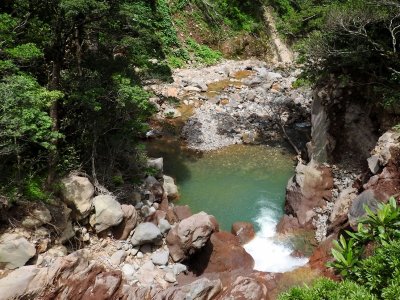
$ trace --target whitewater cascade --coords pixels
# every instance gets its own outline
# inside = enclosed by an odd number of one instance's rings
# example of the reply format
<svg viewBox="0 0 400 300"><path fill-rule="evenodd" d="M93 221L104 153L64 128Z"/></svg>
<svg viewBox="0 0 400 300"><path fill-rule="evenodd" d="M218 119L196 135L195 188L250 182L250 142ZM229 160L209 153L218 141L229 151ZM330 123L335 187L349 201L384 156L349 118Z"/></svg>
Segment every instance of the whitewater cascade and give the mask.
<svg viewBox="0 0 400 300"><path fill-rule="evenodd" d="M254 270L268 272L286 272L294 270L296 268L303 266L308 262L308 258L298 258L291 256L293 249L286 245L281 244L274 238L276 235L276 227L279 216L279 209L270 205L267 207L262 207L259 214L254 221L257 223L260 229L256 234L255 238L245 245L244 246L245 250L252 256L255 262ZM265 206L266 201L261 201Z"/></svg>

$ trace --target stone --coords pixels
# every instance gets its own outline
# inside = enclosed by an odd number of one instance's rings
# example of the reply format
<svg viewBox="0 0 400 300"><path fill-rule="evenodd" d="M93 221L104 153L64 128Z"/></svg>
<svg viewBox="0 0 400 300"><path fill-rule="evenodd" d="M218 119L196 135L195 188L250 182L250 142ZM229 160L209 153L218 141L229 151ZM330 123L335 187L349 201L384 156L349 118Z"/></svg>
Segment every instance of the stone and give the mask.
<svg viewBox="0 0 400 300"><path fill-rule="evenodd" d="M70 221L69 220L66 224L64 229L60 235L60 236L57 241L58 244L62 244L69 240L73 237L75 236L75 232L73 228L72 222Z"/></svg>
<svg viewBox="0 0 400 300"><path fill-rule="evenodd" d="M95 213L90 220L91 226L95 228L98 233L103 231L113 226L117 225L121 223L124 215L120 204L113 196L109 195L98 195L93 200L93 204L95 208Z"/></svg>
<svg viewBox="0 0 400 300"><path fill-rule="evenodd" d="M286 189L286 204L285 208L286 212L295 216L296 216L301 227L311 223L312 220L314 207L323 207L326 205L326 201L330 201L332 197L333 179L330 168L316 164L313 161L306 165L299 163L296 168L296 175L290 179Z"/></svg>
<svg viewBox="0 0 400 300"><path fill-rule="evenodd" d="M255 232L253 224L246 222L236 222L232 225L231 232L231 233L239 238L239 242L243 245L247 243L252 240L255 236Z"/></svg>
<svg viewBox="0 0 400 300"><path fill-rule="evenodd" d="M114 266L119 266L125 259L127 255L126 251L124 250L118 250L111 256L110 261Z"/></svg>
<svg viewBox="0 0 400 300"><path fill-rule="evenodd" d="M176 282L176 278L174 274L169 272L165 274L164 278L167 282L171 283L175 283Z"/></svg>
<svg viewBox="0 0 400 300"><path fill-rule="evenodd" d="M353 201L349 210L348 216L350 225L354 228L357 228L358 221L363 217L366 216L366 212L364 208L364 206L368 206L374 213L377 209L378 207L378 202L375 195L373 191L369 190L366 190L356 197Z"/></svg>
<svg viewBox="0 0 400 300"><path fill-rule="evenodd" d="M247 253L240 243L239 238L228 232L221 231L212 233L209 243L206 244L205 247L193 255L188 263L191 271L192 269L196 273L212 273L231 272L240 269L249 271L253 270L254 264L254 260L251 255Z"/></svg>
<svg viewBox="0 0 400 300"><path fill-rule="evenodd" d="M164 250L156 252L151 255L151 259L154 264L155 265L159 265L161 266L166 265L168 264L169 252L168 250Z"/></svg>
<svg viewBox="0 0 400 300"><path fill-rule="evenodd" d="M347 218L348 213L350 206L352 202L356 197L357 195L357 190L354 188L351 187L344 189L340 194L335 202L331 213L329 219L330 222L334 224L339 220L343 218Z"/></svg>
<svg viewBox="0 0 400 300"><path fill-rule="evenodd" d="M121 269L125 277L129 280L131 280L133 276L135 273L135 268L130 264L124 264L124 265Z"/></svg>
<svg viewBox="0 0 400 300"><path fill-rule="evenodd" d="M166 91L166 97L174 97L174 98L178 97L178 89L174 87L168 87Z"/></svg>
<svg viewBox="0 0 400 300"><path fill-rule="evenodd" d="M134 256L137 255L138 251L139 253L139 248L137 247L133 247L130 251L130 255Z"/></svg>
<svg viewBox="0 0 400 300"><path fill-rule="evenodd" d="M226 300L234 299L249 300L260 300L267 299L268 290L266 286L262 283L253 278L249 277L242 276L238 276L228 289L224 293L221 297L221 299Z"/></svg>
<svg viewBox="0 0 400 300"><path fill-rule="evenodd" d="M130 205L126 205L124 203L121 207L123 214L123 221L117 226L113 229L113 235L115 239L124 240L126 240L129 236L130 232L135 228L138 220L138 215L136 210L134 206Z"/></svg>
<svg viewBox="0 0 400 300"><path fill-rule="evenodd" d="M158 222L158 226L162 234L164 235L171 229L171 225L169 223L166 219L162 219Z"/></svg>
<svg viewBox="0 0 400 300"><path fill-rule="evenodd" d="M57 245L49 249L46 253L46 254L51 256L54 257L62 257L67 255L68 253L68 251L66 247L62 245Z"/></svg>
<svg viewBox="0 0 400 300"><path fill-rule="evenodd" d="M147 163L147 167L156 169L157 170L160 172L163 172L163 159L161 156L160 158L156 158L148 159Z"/></svg>
<svg viewBox="0 0 400 300"><path fill-rule="evenodd" d="M187 272L187 266L183 264L179 263L176 263L172 265L172 270L175 276L177 276L181 273L183 272Z"/></svg>
<svg viewBox="0 0 400 300"><path fill-rule="evenodd" d="M301 227L297 218L296 218L291 215L287 215L285 214L281 219L277 225L276 228L276 232L280 234L292 233L299 229Z"/></svg>
<svg viewBox="0 0 400 300"><path fill-rule="evenodd" d="M144 222L146 223L142 223L137 226L131 240L132 245L134 246L141 245L149 243L154 243L159 241L162 237L161 231L160 230L157 226L152 223L148 222Z"/></svg>
<svg viewBox="0 0 400 300"><path fill-rule="evenodd" d="M92 205L92 198L94 194L94 187L91 183L88 178L72 175L61 180L62 186L62 195L64 200L67 204L72 205L78 212L82 217L86 217L90 213Z"/></svg>
<svg viewBox="0 0 400 300"><path fill-rule="evenodd" d="M209 215L204 212L199 213L194 215L181 221L177 224L175 224L168 234L166 240L171 256L175 262L180 262L187 258L194 253L203 247L209 239L212 233L219 230L218 224L214 217Z"/></svg>
<svg viewBox="0 0 400 300"><path fill-rule="evenodd" d="M181 206L183 205L178 205L173 208L173 211L176 216L178 221L181 221L192 216L192 212L189 206L187 205Z"/></svg>
<svg viewBox="0 0 400 300"><path fill-rule="evenodd" d="M186 293L186 297L183 299L192 299L205 300L214 299L222 289L222 282L218 279L214 280L210 280L206 278L202 278L193 282L189 285L182 287L182 291Z"/></svg>
<svg viewBox="0 0 400 300"><path fill-rule="evenodd" d="M33 257L36 253L36 250L33 244L31 244L26 238L22 237L17 234L12 234L6 233L1 236L0 241L0 268L13 269L20 267L25 265L29 259Z"/></svg>
<svg viewBox="0 0 400 300"><path fill-rule="evenodd" d="M169 176L165 175L163 175L163 181L164 179L163 187L165 191L167 194L168 198L173 199L177 198L178 196L178 189L175 183L173 178Z"/></svg>
<svg viewBox="0 0 400 300"><path fill-rule="evenodd" d="M26 267L21 267L14 271L9 274L5 277L0 280L0 299L21 299L24 294L29 290L29 286L31 282L39 272L40 269L36 266L24 266Z"/></svg>
<svg viewBox="0 0 400 300"><path fill-rule="evenodd" d="M373 174L377 174L379 172L380 168L379 157L377 155L373 155L367 159L368 165L368 166L370 170Z"/></svg>
<svg viewBox="0 0 400 300"><path fill-rule="evenodd" d="M30 214L29 216L25 217L23 221L22 222L22 226L26 227L27 228L36 228L48 223L52 220L52 217L50 211L43 205L39 205L41 206L36 207Z"/></svg>

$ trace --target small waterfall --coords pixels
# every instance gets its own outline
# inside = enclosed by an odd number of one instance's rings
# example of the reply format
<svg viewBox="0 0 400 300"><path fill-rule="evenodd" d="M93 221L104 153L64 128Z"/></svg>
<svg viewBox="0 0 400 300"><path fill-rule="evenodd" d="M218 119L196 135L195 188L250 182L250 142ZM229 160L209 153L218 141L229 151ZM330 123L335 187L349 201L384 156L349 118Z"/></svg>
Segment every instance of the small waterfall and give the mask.
<svg viewBox="0 0 400 300"><path fill-rule="evenodd" d="M260 209L260 213L254 221L258 224L259 229L254 239L244 246L245 250L252 256L255 261L254 269L258 271L269 272L287 272L304 265L308 262L308 258L297 258L290 255L294 251L289 246L278 243L274 238L276 234L276 226L280 214L278 208L269 206L270 207L264 207Z"/></svg>

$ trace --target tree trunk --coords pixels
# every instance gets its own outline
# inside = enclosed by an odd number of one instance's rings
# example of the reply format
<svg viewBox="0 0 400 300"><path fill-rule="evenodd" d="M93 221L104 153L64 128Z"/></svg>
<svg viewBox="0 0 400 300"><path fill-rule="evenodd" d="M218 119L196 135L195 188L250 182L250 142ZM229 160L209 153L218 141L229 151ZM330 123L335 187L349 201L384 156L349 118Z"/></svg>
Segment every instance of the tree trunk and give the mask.
<svg viewBox="0 0 400 300"><path fill-rule="evenodd" d="M49 189L52 183L54 182L59 155L58 150L58 138L54 138L52 141L52 145L53 147L50 153L48 161L48 175L46 184ZM59 89L60 85L60 79L62 59L58 59L53 62L51 77L49 84L49 89L54 90ZM52 132L58 132L59 128L59 123L58 112L59 102L58 100L54 100L50 108L50 116L52 120Z"/></svg>

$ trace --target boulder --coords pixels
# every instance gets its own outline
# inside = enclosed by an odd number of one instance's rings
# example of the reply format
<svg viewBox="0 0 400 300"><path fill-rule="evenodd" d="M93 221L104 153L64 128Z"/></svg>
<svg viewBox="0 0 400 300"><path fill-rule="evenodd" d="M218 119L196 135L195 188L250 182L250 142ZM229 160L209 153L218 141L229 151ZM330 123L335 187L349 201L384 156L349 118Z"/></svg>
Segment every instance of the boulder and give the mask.
<svg viewBox="0 0 400 300"><path fill-rule="evenodd" d="M68 204L73 206L77 211L81 217L86 217L90 212L92 205L92 198L94 194L94 187L91 183L88 178L76 176L72 175L61 180L62 186L62 194L64 201Z"/></svg>
<svg viewBox="0 0 400 300"><path fill-rule="evenodd" d="M151 259L154 265L158 265L162 266L167 264L168 262L169 255L169 251L167 250L164 250L156 252L151 255Z"/></svg>
<svg viewBox="0 0 400 300"><path fill-rule="evenodd" d="M113 229L113 234L115 239L123 240L127 239L130 233L135 227L137 223L138 219L138 215L136 209L132 205L128 205L122 204L121 207L123 214L123 221L117 226Z"/></svg>
<svg viewBox="0 0 400 300"><path fill-rule="evenodd" d="M350 224L353 228L356 228L359 220L363 217L366 216L366 212L364 208L364 206L368 206L371 210L375 212L377 210L379 201L377 200L375 195L373 191L371 190L366 190L356 197L353 201L350 208L348 215L349 220Z"/></svg>
<svg viewBox="0 0 400 300"><path fill-rule="evenodd" d="M148 222L144 222L146 223L142 223L137 226L131 240L132 245L135 246L151 243L159 242L162 237L161 231L160 230L157 226L152 223Z"/></svg>
<svg viewBox="0 0 400 300"><path fill-rule="evenodd" d="M65 224L65 226L63 230L58 238L56 242L59 244L63 244L70 239L75 236L75 232L73 228L72 222L69 219Z"/></svg>
<svg viewBox="0 0 400 300"><path fill-rule="evenodd" d="M178 196L178 189L175 183L173 178L169 176L165 175L163 175L164 183L163 182L163 187L165 191L167 194L168 198L173 199L177 198Z"/></svg>
<svg viewBox="0 0 400 300"><path fill-rule="evenodd" d="M247 243L252 240L255 236L255 232L253 224L246 222L236 222L232 225L231 232L232 234L238 237L239 241L242 245Z"/></svg>
<svg viewBox="0 0 400 300"><path fill-rule="evenodd" d="M36 266L25 266L19 268L0 280L0 299L4 300L9 299L18 299L23 298L22 296L27 292L29 292L29 286L31 282L39 272L41 270Z"/></svg>
<svg viewBox="0 0 400 300"><path fill-rule="evenodd" d="M287 215L285 214L280 220L276 227L276 232L280 234L292 233L293 232L297 230L301 227L297 218L296 218L291 215Z"/></svg>
<svg viewBox="0 0 400 300"><path fill-rule="evenodd" d="M220 231L222 232L214 232L211 236L209 241L205 246L205 247L191 257L188 262L190 269L195 270L195 274L210 273L214 273L231 272L238 269L250 271L254 268L254 260L251 255L247 253L240 243L239 238L228 232Z"/></svg>
<svg viewBox="0 0 400 300"><path fill-rule="evenodd" d="M29 242L23 237L17 234L12 234L6 233L1 236L0 241L0 268L13 269L20 267L25 265L27 261L31 258L36 254L36 250L34 245Z"/></svg>
<svg viewBox="0 0 400 300"><path fill-rule="evenodd" d="M35 208L31 213L30 211L30 215L24 218L21 225L27 228L35 228L39 227L44 224L46 224L50 222L52 218L50 211L43 205L39 205L39 206Z"/></svg>
<svg viewBox="0 0 400 300"><path fill-rule="evenodd" d="M94 198L93 202L95 209L95 214L91 216L90 222L91 226L95 227L96 232L101 232L113 226L117 225L121 223L124 215L120 204L113 196L109 195L99 195Z"/></svg>
<svg viewBox="0 0 400 300"><path fill-rule="evenodd" d="M290 179L286 191L286 212L296 216L301 226L305 226L310 223L314 215L313 209L317 207L325 207L326 201L330 201L332 198L333 178L330 169L324 166L315 164L314 162L311 162L307 165L299 163L296 168L296 175Z"/></svg>
<svg viewBox="0 0 400 300"><path fill-rule="evenodd" d="M212 233L218 230L218 224L214 217L202 212L201 212L183 220L177 224L175 224L168 234L166 240L171 256L176 263L182 261L203 247L209 239Z"/></svg>
<svg viewBox="0 0 400 300"><path fill-rule="evenodd" d="M261 300L268 299L267 296L268 290L264 283L260 282L253 278L249 277L242 276L238 276L236 279L223 294L220 299L223 300L237 299L246 300Z"/></svg>
<svg viewBox="0 0 400 300"><path fill-rule="evenodd" d="M357 195L357 191L355 188L349 187L342 191L337 199L334 204L333 209L329 218L329 221L333 224L337 223L340 220L346 217L347 217L350 206L352 202L356 197Z"/></svg>
<svg viewBox="0 0 400 300"><path fill-rule="evenodd" d="M178 205L173 208L174 213L179 221L181 221L192 216L192 212L189 206L187 205L181 206L183 205Z"/></svg>
<svg viewBox="0 0 400 300"><path fill-rule="evenodd" d="M210 280L206 278L202 278L195 281L188 285L182 287L182 291L185 295L184 299L208 300L214 299L219 293L222 289L222 282L218 279L214 280Z"/></svg>
<svg viewBox="0 0 400 300"><path fill-rule="evenodd" d="M163 235L167 233L171 228L171 226L167 220L166 219L162 219L158 222L158 226L160 230Z"/></svg>

